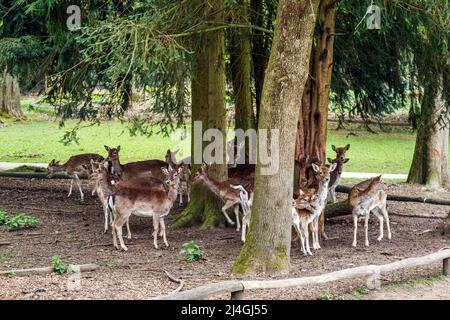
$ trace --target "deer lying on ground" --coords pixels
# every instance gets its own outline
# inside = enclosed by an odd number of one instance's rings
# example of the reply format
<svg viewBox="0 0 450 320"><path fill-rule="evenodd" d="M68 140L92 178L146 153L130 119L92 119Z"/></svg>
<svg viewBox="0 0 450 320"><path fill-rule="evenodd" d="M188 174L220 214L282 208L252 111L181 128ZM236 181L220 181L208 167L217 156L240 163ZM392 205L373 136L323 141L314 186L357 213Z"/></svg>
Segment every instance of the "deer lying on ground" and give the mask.
<svg viewBox="0 0 450 320"><path fill-rule="evenodd" d="M111 173L118 174L122 180L128 180L136 178L149 177L154 177L164 181L165 176L164 171L163 173L162 168L168 168L168 164L164 161L160 160L148 160L144 161L132 162L122 165L119 159L120 145L116 148L111 148L105 145L105 149L108 151L108 155L107 160L109 164L109 169Z"/></svg>
<svg viewBox="0 0 450 320"><path fill-rule="evenodd" d="M72 193L74 180L78 187L82 202L84 199L84 195L81 186L81 182L78 175L85 174L89 175L92 172L86 168L90 168L90 160L99 161L103 161L104 159L101 155L90 153L71 156L68 161L62 164L54 159L50 162L47 168L48 173L47 177L50 178L57 172L62 172L71 177L71 181L70 188L68 195L69 198Z"/></svg>
<svg viewBox="0 0 450 320"><path fill-rule="evenodd" d="M336 148L333 144L332 148L336 153L336 158L334 159L328 158L329 164L336 163L337 165L336 169L331 173L329 187L329 198L331 198L332 202L335 203L337 202L335 191L336 187L339 185L342 173L343 173L343 165L349 161L349 159L345 157L345 153L350 149L350 144L345 145L347 146L340 148Z"/></svg>
<svg viewBox="0 0 450 320"><path fill-rule="evenodd" d="M191 173L189 164L181 162L179 164L176 160L176 153L180 150L178 149L172 153L170 149L168 149L168 150L165 157L166 162L173 167L180 166L183 168L180 178L179 201L179 205L181 206L183 202L183 194L187 194L187 202L191 201L190 200L190 190L191 184L190 177Z"/></svg>
<svg viewBox="0 0 450 320"><path fill-rule="evenodd" d="M180 175L182 168L176 168L172 169L169 165L169 169L160 168L166 174L167 178L164 182L168 190L163 190L159 187L142 189L134 185L131 180L129 187L122 187L118 190L108 197L108 206L112 209L114 217L114 221L112 225L113 242L115 247L119 249L117 238L119 239L120 247L126 251L128 250L123 240L122 231L123 226L132 214L144 217L152 217L154 229L153 235L154 239L154 247L158 249L157 237L160 228L159 235L163 237L164 242L167 247L169 246L166 235L164 218L168 215L178 194Z"/></svg>
<svg viewBox="0 0 450 320"><path fill-rule="evenodd" d="M312 226L312 241L314 250L320 249L319 238L319 219L325 207L328 191L328 186L330 179L330 175L335 169L337 165L332 163L329 167L323 165L319 167L319 166L313 163L312 165L318 184L318 188L311 188L300 191L299 199L293 201L292 217L293 215L293 224L300 237L303 254L311 254L309 246L309 233L308 228L311 223Z"/></svg>
<svg viewBox="0 0 450 320"><path fill-rule="evenodd" d="M241 179L232 178L222 182L219 182L209 176L207 170L207 165L203 164L196 174L193 180L193 183L197 183L198 181L202 181L207 187L225 203L222 208L222 212L224 215L228 223L232 225L237 225L236 231L240 230L239 208L240 202L240 191L232 187L231 185L241 185L247 190L253 190L253 181ZM227 213L227 209L232 208L233 207L236 219L236 223L232 221Z"/></svg>
<svg viewBox="0 0 450 320"><path fill-rule="evenodd" d="M383 223L385 218L388 234L388 239L391 239L391 233L388 212L387 213L386 203L387 197L386 192L382 190L381 175L362 182L352 187L349 194L349 203L352 209L352 213L354 225L354 234L352 246L356 248L357 242L357 233L358 217L365 217L364 231L365 229L365 246L369 246L368 233L368 221L371 211L379 220L379 236L376 241L381 241L384 235L383 232Z"/></svg>

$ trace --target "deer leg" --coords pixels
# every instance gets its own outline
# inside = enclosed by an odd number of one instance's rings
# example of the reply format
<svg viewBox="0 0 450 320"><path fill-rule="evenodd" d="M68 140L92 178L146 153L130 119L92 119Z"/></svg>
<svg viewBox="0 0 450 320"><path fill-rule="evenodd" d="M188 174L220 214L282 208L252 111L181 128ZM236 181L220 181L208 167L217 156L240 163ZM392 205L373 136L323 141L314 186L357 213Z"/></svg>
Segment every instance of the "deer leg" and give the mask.
<svg viewBox="0 0 450 320"><path fill-rule="evenodd" d="M368 212L366 212L365 220L364 224L365 238L365 246L367 247L369 246L368 231L368 224L370 215L370 211Z"/></svg>
<svg viewBox="0 0 450 320"><path fill-rule="evenodd" d="M386 220L386 224L388 233L387 238L390 239L391 239L392 236L390 226L388 211L387 212L386 204L384 203L381 208L381 211L383 215L385 220Z"/></svg>
<svg viewBox="0 0 450 320"><path fill-rule="evenodd" d="M153 234L154 242L154 248L157 249L158 249L157 236L158 236L159 226L159 221L154 214L153 219L153 224L154 230Z"/></svg>
<svg viewBox="0 0 450 320"><path fill-rule="evenodd" d="M319 222L320 216L316 218L315 218L312 223L313 231L313 249L316 250L320 249L321 248L319 242Z"/></svg>
<svg viewBox="0 0 450 320"><path fill-rule="evenodd" d="M108 208L108 203L107 205L106 200L105 198L102 202L104 209L104 233L106 233L108 229L108 219L110 219L109 209Z"/></svg>
<svg viewBox="0 0 450 320"><path fill-rule="evenodd" d="M357 243L357 233L358 221L358 217L357 215L353 215L354 229L354 236L352 246L355 247L356 247Z"/></svg>
<svg viewBox="0 0 450 320"><path fill-rule="evenodd" d="M181 207L182 203L182 197L183 193L182 190L180 190L179 195L179 204Z"/></svg>
<svg viewBox="0 0 450 320"><path fill-rule="evenodd" d="M303 235L305 242L305 250L307 254L312 255L312 253L310 249L309 240L309 234L308 225L310 224L302 222L300 225L301 231L301 232Z"/></svg>
<svg viewBox="0 0 450 320"><path fill-rule="evenodd" d="M132 238L131 232L129 224L129 218L127 218L126 222L127 234L127 238L130 239Z"/></svg>
<svg viewBox="0 0 450 320"><path fill-rule="evenodd" d="M117 241L117 234L116 232L114 222L111 226L113 239L113 244L116 249L119 250L119 247Z"/></svg>
<svg viewBox="0 0 450 320"><path fill-rule="evenodd" d="M127 251L128 250L124 242L122 233L123 231L123 226L126 222L128 218L123 216L117 215L115 220L113 224L113 228L114 228L120 243L120 247L125 251Z"/></svg>
<svg viewBox="0 0 450 320"><path fill-rule="evenodd" d="M383 215L379 212L379 208L375 208L373 211L373 212L378 219L379 221L379 235L377 239L377 241L381 241L383 239L384 235L384 228L383 223L384 225L384 220Z"/></svg>
<svg viewBox="0 0 450 320"><path fill-rule="evenodd" d="M325 232L325 214L323 211L320 217L319 222L320 233L324 240L328 240L329 239L326 233Z"/></svg>
<svg viewBox="0 0 450 320"><path fill-rule="evenodd" d="M222 211L225 217L229 224L234 225L235 223L231 220L226 211L228 208L232 207L235 203L230 201L226 201L225 205L222 207Z"/></svg>
<svg viewBox="0 0 450 320"><path fill-rule="evenodd" d="M240 224L239 207L239 203L237 204L235 204L234 209L236 219L236 223L237 227L236 230L238 233L240 230L241 225Z"/></svg>
<svg viewBox="0 0 450 320"><path fill-rule="evenodd" d="M70 197L72 193L74 179L72 178L71 180L69 192L67 197Z"/></svg>
<svg viewBox="0 0 450 320"><path fill-rule="evenodd" d="M304 255L307 255L307 253L305 249L305 241L300 230L299 221L293 224L294 228L296 231L300 239L301 249Z"/></svg>
<svg viewBox="0 0 450 320"><path fill-rule="evenodd" d="M243 217L242 222L242 229L241 240L244 244L245 243L246 233L247 224L246 217Z"/></svg>
<svg viewBox="0 0 450 320"><path fill-rule="evenodd" d="M74 175L77 186L78 186L82 202L84 200L84 196L81 185L81 182L77 174L75 173Z"/></svg>
<svg viewBox="0 0 450 320"><path fill-rule="evenodd" d="M169 248L169 245L167 241L166 232L165 224L164 219L165 218L160 218L159 222L161 227L161 232L163 236L163 240L167 248L168 246Z"/></svg>

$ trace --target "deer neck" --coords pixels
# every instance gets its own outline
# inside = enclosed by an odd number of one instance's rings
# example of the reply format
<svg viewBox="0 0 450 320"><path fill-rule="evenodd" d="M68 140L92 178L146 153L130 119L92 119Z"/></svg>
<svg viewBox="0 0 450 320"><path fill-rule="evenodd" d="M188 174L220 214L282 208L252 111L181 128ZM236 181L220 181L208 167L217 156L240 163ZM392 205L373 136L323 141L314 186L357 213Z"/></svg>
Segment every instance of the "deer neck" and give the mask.
<svg viewBox="0 0 450 320"><path fill-rule="evenodd" d="M321 181L318 186L317 192L316 193L318 197L320 206L322 207L325 203L327 196L328 192L328 188L329 182Z"/></svg>
<svg viewBox="0 0 450 320"><path fill-rule="evenodd" d="M330 176L330 180L329 187L333 186L339 183L339 181L343 171L343 162L341 161L337 161L336 163L337 165L334 171L333 170Z"/></svg>
<svg viewBox="0 0 450 320"><path fill-rule="evenodd" d="M213 193L220 197L220 192L219 183L213 179L211 178L207 175L205 175L204 178L204 182Z"/></svg>
<svg viewBox="0 0 450 320"><path fill-rule="evenodd" d="M168 193L168 197L169 201L173 204L176 199L177 199L178 195L179 185L179 180L173 187L169 187Z"/></svg>

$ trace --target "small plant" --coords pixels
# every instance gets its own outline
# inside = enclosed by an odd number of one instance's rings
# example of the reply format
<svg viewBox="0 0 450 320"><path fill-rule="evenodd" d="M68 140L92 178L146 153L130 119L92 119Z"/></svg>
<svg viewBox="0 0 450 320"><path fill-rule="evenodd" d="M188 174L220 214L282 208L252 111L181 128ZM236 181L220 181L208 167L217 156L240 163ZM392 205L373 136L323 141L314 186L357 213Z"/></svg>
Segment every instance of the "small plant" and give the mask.
<svg viewBox="0 0 450 320"><path fill-rule="evenodd" d="M34 217L22 214L19 214L11 218L7 218L5 224L8 230L11 231L15 231L21 229L32 229L37 227L38 225L38 220Z"/></svg>
<svg viewBox="0 0 450 320"><path fill-rule="evenodd" d="M334 298L332 294L330 292L326 291L322 293L322 300L333 300Z"/></svg>
<svg viewBox="0 0 450 320"><path fill-rule="evenodd" d="M2 225L6 223L8 219L7 216L6 212L0 209L0 225Z"/></svg>
<svg viewBox="0 0 450 320"><path fill-rule="evenodd" d="M58 255L54 255L56 256L53 256L53 260L52 267L54 272L60 275L61 275L67 272L69 265L69 264L62 261Z"/></svg>
<svg viewBox="0 0 450 320"><path fill-rule="evenodd" d="M358 298L359 297L369 294L369 290L365 288L360 288L352 292L352 294L353 296Z"/></svg>
<svg viewBox="0 0 450 320"><path fill-rule="evenodd" d="M204 253L203 248L198 245L193 241L192 240L183 244L181 249L179 250L180 254L185 254L185 260L189 262L199 261L199 260L203 259Z"/></svg>

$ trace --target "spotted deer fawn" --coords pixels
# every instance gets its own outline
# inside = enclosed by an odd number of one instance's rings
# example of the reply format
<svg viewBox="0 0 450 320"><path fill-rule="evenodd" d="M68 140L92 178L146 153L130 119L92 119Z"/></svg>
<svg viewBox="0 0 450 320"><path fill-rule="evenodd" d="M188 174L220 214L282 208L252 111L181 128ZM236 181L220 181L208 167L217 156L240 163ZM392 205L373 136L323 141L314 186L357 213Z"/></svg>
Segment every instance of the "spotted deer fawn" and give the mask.
<svg viewBox="0 0 450 320"><path fill-rule="evenodd" d="M358 217L365 217L364 231L365 229L365 246L369 246L368 233L368 224L370 213L371 211L379 220L379 236L376 240L381 241L384 236L383 232L384 227L383 224L385 218L388 232L388 239L391 239L391 233L388 213L386 205L387 195L383 188L381 181L381 175L357 184L351 188L349 195L349 204L352 209L352 213L354 225L354 234L352 246L356 248L357 242L357 235Z"/></svg>
<svg viewBox="0 0 450 320"><path fill-rule="evenodd" d="M303 254L311 254L309 243L309 232L308 228L311 223L312 227L312 243L315 250L320 249L319 238L319 219L324 209L326 202L328 191L328 186L330 179L330 175L335 169L337 165L332 163L329 168L325 165L319 166L313 163L312 165L318 184L318 188L311 188L301 191L298 199L293 202L292 216L294 228L299 233Z"/></svg>
<svg viewBox="0 0 450 320"><path fill-rule="evenodd" d="M165 158L166 162L173 167L177 166L181 166L183 170L180 177L179 201L180 207L183 203L183 194L187 194L187 202L191 201L190 200L190 190L191 186L190 175L191 177L190 164L181 162L179 164L176 159L176 153L178 153L179 149L173 152L168 148Z"/></svg>
<svg viewBox="0 0 450 320"><path fill-rule="evenodd" d="M179 182L182 169L181 167L172 169L169 165L169 169L161 168L167 177L164 182L168 190L161 190L159 187L142 189L133 185L132 181L128 182L132 185L121 188L108 197L108 205L113 210L114 220L112 227L113 242L115 247L119 249L117 238L119 239L120 247L126 251L128 250L123 240L122 233L122 228L131 215L146 217L152 217L154 230L153 235L154 240L153 243L155 248L158 249L158 245L157 240L158 234L163 237L164 244L168 247L164 218L168 215L178 195Z"/></svg>
<svg viewBox="0 0 450 320"><path fill-rule="evenodd" d="M132 162L122 165L119 158L120 146L116 148L111 148L105 145L105 149L108 153L107 159L109 166L109 171L112 173L118 174L122 180L128 180L141 177L154 177L162 180L166 177L162 169L163 168L167 169L169 164L164 161L160 160L148 160L144 161Z"/></svg>
<svg viewBox="0 0 450 320"><path fill-rule="evenodd" d="M345 157L345 153L350 149L350 144L345 145L347 146L340 148L336 148L333 144L332 148L336 153L336 158L334 159L328 158L329 164L336 163L337 165L336 169L331 173L329 187L329 197L333 203L337 203L336 195L335 191L340 182L341 176L343 172L343 165L349 161L349 159Z"/></svg>
<svg viewBox="0 0 450 320"><path fill-rule="evenodd" d="M79 190L82 202L84 200L84 196L81 185L81 182L78 175L85 174L89 175L91 172L89 169L91 160L98 161L103 161L104 159L101 155L90 153L85 154L75 155L69 158L69 160L63 164L62 164L54 159L50 162L47 168L48 173L47 177L51 179L55 173L60 172L64 173L71 178L70 189L68 195L69 198L72 193L74 180Z"/></svg>
<svg viewBox="0 0 450 320"><path fill-rule="evenodd" d="M201 181L216 195L225 203L221 210L225 217L227 221L230 225L237 225L236 231L240 230L239 208L240 202L240 191L232 187L231 185L243 185L246 190L253 190L253 182L248 180L232 178L222 182L219 182L212 178L208 174L208 169L206 164L203 164L196 174L193 180L193 184ZM232 221L229 216L227 212L228 208L233 208L236 218L236 222Z"/></svg>

